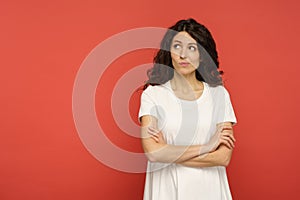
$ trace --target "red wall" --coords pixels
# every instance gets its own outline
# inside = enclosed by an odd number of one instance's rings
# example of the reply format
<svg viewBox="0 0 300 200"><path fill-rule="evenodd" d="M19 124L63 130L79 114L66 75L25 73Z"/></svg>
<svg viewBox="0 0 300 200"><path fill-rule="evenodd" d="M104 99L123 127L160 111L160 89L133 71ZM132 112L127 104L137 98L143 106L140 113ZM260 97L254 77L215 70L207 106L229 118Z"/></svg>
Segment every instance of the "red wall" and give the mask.
<svg viewBox="0 0 300 200"><path fill-rule="evenodd" d="M297 61L300 43L299 12L300 5L297 0L239 1L173 1L169 0L97 1L73 1L69 0L51 1L22 1L13 0L0 2L1 87L0 192L0 199L6 200L23 199L70 199L74 200L119 199L142 199L144 174L123 172L109 168L93 157L81 142L74 123L72 109L72 92L76 75L84 59L102 41L115 34L133 28L150 26L167 27L182 18L194 17L210 29L216 40L220 57L221 67L225 72L226 86L230 92L238 120L238 124L235 128L237 142L232 161L228 169L228 175L234 199L250 200L255 199L299 199L298 183L300 164L297 151L300 138L297 126L300 109L298 104L300 100L298 91L300 67ZM133 152L141 152L139 140L124 134L115 123L112 116L109 102L114 85L122 74L140 64L151 62L153 55L152 50L141 50L124 55L118 59L107 69L99 83L96 95L96 109L100 124L104 125L105 133L112 142L121 148ZM131 115L135 118L138 107L138 95L134 95L130 102Z"/></svg>

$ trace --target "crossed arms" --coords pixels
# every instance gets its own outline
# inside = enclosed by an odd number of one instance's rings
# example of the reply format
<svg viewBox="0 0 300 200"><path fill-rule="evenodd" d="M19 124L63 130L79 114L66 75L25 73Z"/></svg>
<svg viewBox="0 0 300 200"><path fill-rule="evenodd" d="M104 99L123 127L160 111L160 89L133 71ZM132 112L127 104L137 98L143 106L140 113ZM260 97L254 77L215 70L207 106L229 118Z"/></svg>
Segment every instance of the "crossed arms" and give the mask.
<svg viewBox="0 0 300 200"><path fill-rule="evenodd" d="M145 153L148 159L152 162L175 163L191 167L203 167L224 166L228 166L229 162L230 162L232 153L234 146L235 139L233 135L232 122L227 122L221 123L217 125L217 131L207 144L201 145L182 146L176 145L171 145L166 143L161 132L157 130L157 119L149 115L141 117L141 127L142 145Z"/></svg>

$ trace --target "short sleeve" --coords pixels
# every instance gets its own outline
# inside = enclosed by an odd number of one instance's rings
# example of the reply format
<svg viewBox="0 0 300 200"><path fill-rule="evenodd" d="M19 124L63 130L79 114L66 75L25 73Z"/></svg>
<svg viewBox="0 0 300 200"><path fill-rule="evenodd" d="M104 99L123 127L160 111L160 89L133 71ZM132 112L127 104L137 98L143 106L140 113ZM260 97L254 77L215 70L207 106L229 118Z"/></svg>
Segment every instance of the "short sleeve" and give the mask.
<svg viewBox="0 0 300 200"><path fill-rule="evenodd" d="M218 123L225 122L232 122L234 126L237 122L236 116L232 105L230 95L228 91L224 88L223 93L223 98L221 98L221 106L219 112L219 118Z"/></svg>
<svg viewBox="0 0 300 200"><path fill-rule="evenodd" d="M149 115L153 116L157 118L158 118L158 116L157 107L155 102L152 96L146 90L142 92L140 106L138 117L139 121L142 116Z"/></svg>

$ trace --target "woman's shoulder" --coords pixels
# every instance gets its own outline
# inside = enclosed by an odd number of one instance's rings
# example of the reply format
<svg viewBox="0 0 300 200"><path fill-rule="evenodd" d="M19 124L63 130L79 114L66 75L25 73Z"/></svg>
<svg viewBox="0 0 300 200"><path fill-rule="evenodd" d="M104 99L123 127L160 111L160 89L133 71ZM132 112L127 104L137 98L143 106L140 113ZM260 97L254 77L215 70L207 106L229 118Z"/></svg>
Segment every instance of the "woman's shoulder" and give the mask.
<svg viewBox="0 0 300 200"><path fill-rule="evenodd" d="M222 85L212 86L210 84L206 83L206 84L208 87L210 92L214 94L222 94L229 95L229 93L226 87L227 86Z"/></svg>
<svg viewBox="0 0 300 200"><path fill-rule="evenodd" d="M161 94L169 88L168 86L168 82L163 84L157 85L151 85L147 86L147 87L143 92L143 93L152 94Z"/></svg>

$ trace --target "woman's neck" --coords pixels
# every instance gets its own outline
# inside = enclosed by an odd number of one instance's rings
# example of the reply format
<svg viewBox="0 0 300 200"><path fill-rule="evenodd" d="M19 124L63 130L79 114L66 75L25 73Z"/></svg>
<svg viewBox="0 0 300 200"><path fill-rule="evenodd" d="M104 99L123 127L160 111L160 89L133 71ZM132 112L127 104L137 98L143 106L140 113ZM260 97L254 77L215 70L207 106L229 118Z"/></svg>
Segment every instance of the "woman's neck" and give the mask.
<svg viewBox="0 0 300 200"><path fill-rule="evenodd" d="M171 80L171 84L173 89L183 91L187 91L189 90L196 91L200 89L202 89L203 86L201 82L196 79L195 73L189 74L185 76L182 75L177 73L178 72L174 71L174 75L172 79Z"/></svg>
<svg viewBox="0 0 300 200"><path fill-rule="evenodd" d="M197 80L195 74L192 74L188 76L183 76L179 74L176 72L174 72L174 76L173 77L170 81L171 86L173 91L175 92L176 96L182 99L191 100L197 99L202 94L204 87L203 83L202 82Z"/></svg>

